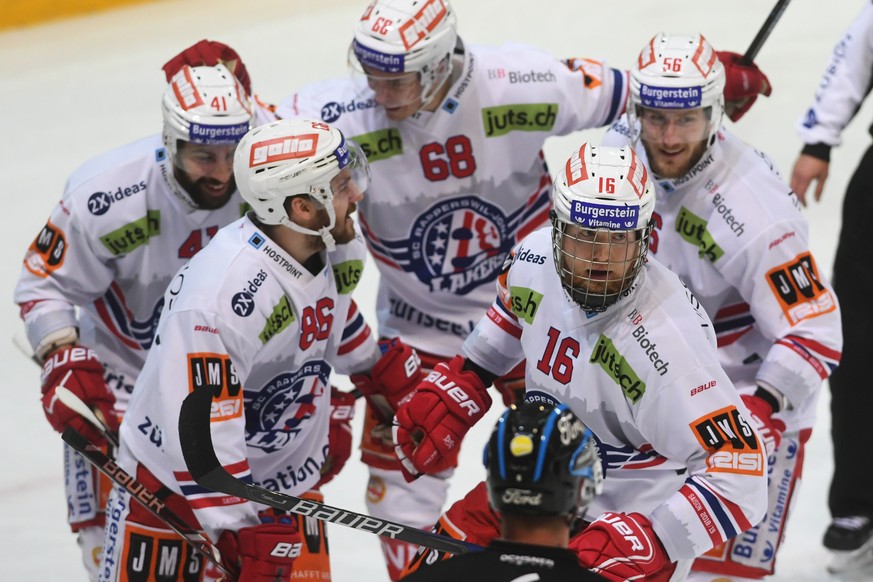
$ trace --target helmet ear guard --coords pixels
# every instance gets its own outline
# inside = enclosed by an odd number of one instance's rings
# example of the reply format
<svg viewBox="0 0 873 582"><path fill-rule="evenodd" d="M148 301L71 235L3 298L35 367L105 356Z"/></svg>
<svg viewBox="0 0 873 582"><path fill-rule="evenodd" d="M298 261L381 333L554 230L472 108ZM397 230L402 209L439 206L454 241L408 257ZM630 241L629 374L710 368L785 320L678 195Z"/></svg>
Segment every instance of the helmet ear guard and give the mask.
<svg viewBox="0 0 873 582"><path fill-rule="evenodd" d="M600 463L590 430L564 405L555 406L538 402L526 402L518 406L512 405L499 419L485 448L483 460L488 473L487 484L490 503L498 512L517 514L574 516L590 502L598 487L596 483Z"/></svg>
<svg viewBox="0 0 873 582"><path fill-rule="evenodd" d="M330 251L336 247L331 232L336 223L331 181L345 169L349 168L351 180L362 193L368 187L370 175L366 157L357 144L347 141L339 130L320 121L291 119L285 119L257 127L249 131L240 142L234 157L234 173L242 197L252 208L259 221L269 225L282 225L301 233L320 236ZM329 223L315 231L295 222L289 217L285 204L289 197L307 195L315 202L323 206L329 217Z"/></svg>

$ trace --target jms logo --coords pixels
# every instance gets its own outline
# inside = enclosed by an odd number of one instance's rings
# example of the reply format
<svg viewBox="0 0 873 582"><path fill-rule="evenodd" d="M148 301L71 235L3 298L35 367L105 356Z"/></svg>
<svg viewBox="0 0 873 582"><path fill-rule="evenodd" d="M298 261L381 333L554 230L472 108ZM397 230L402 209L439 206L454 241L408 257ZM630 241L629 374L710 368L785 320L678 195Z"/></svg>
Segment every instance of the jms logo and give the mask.
<svg viewBox="0 0 873 582"><path fill-rule="evenodd" d="M36 276L42 278L48 277L52 272L62 266L67 246L64 233L49 221L39 233L29 248L24 261L24 265L27 270Z"/></svg>
<svg viewBox="0 0 873 582"><path fill-rule="evenodd" d="M200 389L211 389L213 398L210 417L213 422L226 420L242 416L242 387L233 365L228 355L213 353L195 353L188 355L189 391Z"/></svg>
<svg viewBox="0 0 873 582"><path fill-rule="evenodd" d="M722 472L753 475L764 475L764 456L760 445L750 425L735 406L728 406L698 419L689 425L702 447L709 452L707 472Z"/></svg>
<svg viewBox="0 0 873 582"><path fill-rule="evenodd" d="M809 252L798 255L791 261L768 271L767 280L789 323L794 325L801 321L836 309L836 303L832 293L820 280L814 260Z"/></svg>

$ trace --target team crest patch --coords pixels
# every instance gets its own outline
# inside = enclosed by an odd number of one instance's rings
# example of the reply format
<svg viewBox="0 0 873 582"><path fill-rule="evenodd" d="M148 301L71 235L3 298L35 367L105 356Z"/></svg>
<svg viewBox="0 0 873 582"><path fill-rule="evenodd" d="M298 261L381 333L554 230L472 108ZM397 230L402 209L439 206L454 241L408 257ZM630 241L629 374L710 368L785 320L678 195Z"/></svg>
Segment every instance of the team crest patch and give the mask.
<svg viewBox="0 0 873 582"><path fill-rule="evenodd" d="M505 257L513 243L507 218L498 207L471 196L440 201L418 217L412 228L408 246L411 250L410 267L422 282L427 283L432 291L445 291L463 295L485 283L494 281L499 274Z"/></svg>
<svg viewBox="0 0 873 582"><path fill-rule="evenodd" d="M331 367L323 361L314 361L306 364L294 372L283 373L275 377L259 390L255 391L244 390L246 417L246 440L249 446L256 447L269 454L279 450L295 439L315 413L319 399L324 395L324 386L328 385Z"/></svg>

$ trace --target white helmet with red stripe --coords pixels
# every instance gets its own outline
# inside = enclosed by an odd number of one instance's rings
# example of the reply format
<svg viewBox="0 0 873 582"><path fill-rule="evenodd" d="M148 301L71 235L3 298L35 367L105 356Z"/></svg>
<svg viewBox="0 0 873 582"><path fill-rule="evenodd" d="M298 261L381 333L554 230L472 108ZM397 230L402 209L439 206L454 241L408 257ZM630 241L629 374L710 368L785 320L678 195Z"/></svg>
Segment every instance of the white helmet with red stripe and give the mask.
<svg viewBox="0 0 873 582"><path fill-rule="evenodd" d="M701 34L687 35L669 35L660 32L650 40L640 53L636 64L630 73L630 99L628 115L635 144L639 138L640 128L638 121L641 108L672 110L704 109L708 115L710 127L706 145L712 145L721 126L724 112L725 71L713 47Z"/></svg>
<svg viewBox="0 0 873 582"><path fill-rule="evenodd" d="M646 168L630 146L619 148L593 145L585 143L569 157L554 183L552 221L553 254L556 268L565 289L572 299L588 311L602 311L615 302L631 285L645 262L655 203L655 191Z"/></svg>
<svg viewBox="0 0 873 582"><path fill-rule="evenodd" d="M294 119L284 119L254 128L244 136L237 147L234 159L234 173L242 198L250 204L260 222L271 225L283 225L298 232L321 236L329 250L334 249L334 241L330 231L336 223L331 180L345 168L349 168L356 187L363 193L369 182L369 168L366 157L357 145L346 140L340 130L321 121ZM305 194L324 207L329 217L329 224L316 231L302 226L291 220L285 207L286 198Z"/></svg>
<svg viewBox="0 0 873 582"><path fill-rule="evenodd" d="M175 161L178 140L193 143L213 145L222 144L236 144L251 127L253 115L251 101L241 84L223 64L213 66L183 67L174 75L164 93L162 102L163 120L163 139L170 158Z"/></svg>
<svg viewBox="0 0 873 582"><path fill-rule="evenodd" d="M457 30L455 13L447 0L375 0L366 10L355 26L354 38L350 50L352 62L356 61L362 68L383 73L418 72L422 87L421 103L426 105L451 73L453 53L457 42Z"/></svg>

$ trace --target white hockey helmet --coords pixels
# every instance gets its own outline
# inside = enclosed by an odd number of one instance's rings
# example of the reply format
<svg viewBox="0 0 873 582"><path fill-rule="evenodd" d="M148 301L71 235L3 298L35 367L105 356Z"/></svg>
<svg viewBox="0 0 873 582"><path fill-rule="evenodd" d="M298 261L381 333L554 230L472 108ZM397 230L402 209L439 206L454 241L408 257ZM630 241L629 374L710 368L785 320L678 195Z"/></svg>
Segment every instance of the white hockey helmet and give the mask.
<svg viewBox="0 0 873 582"><path fill-rule="evenodd" d="M564 288L571 298L587 311L602 311L617 301L631 285L645 262L652 225L652 216L655 204L655 191L648 171L630 146L619 148L593 145L585 143L569 157L553 185L552 235L554 263Z"/></svg>
<svg viewBox="0 0 873 582"><path fill-rule="evenodd" d="M445 81L450 77L452 68L452 57L457 41L457 26L455 13L447 0L376 0L370 4L356 24L353 40L350 49L350 63L365 71L370 70L386 73L419 73L422 87L421 105L427 104Z"/></svg>
<svg viewBox="0 0 873 582"><path fill-rule="evenodd" d="M639 122L640 108L674 110L707 109L709 120L709 134L707 138L707 147L712 145L721 126L724 112L725 71L713 47L701 34L687 35L668 35L662 32L654 36L640 53L635 66L630 72L630 103L628 109L628 117L634 143L639 140L641 131Z"/></svg>
<svg viewBox="0 0 873 582"><path fill-rule="evenodd" d="M224 65L219 64L214 66L182 67L172 78L164 93L162 101L163 121L163 141L171 160L176 161L177 141L211 145L224 144L237 144L252 126L253 114L251 100L240 83Z"/></svg>
<svg viewBox="0 0 873 582"><path fill-rule="evenodd" d="M242 198L251 205L259 222L271 225L283 225L295 231L322 237L329 251L335 249L335 242L330 231L336 223L331 180L345 168L349 168L356 187L363 193L369 183L369 167L365 155L355 143L346 141L340 130L321 121L294 119L284 119L254 128L243 137L237 148L234 159L234 173ZM305 194L325 207L330 223L317 230L306 228L291 220L285 208L286 198Z"/></svg>

